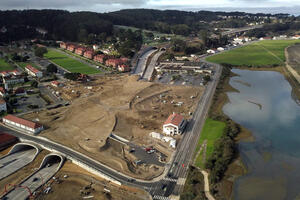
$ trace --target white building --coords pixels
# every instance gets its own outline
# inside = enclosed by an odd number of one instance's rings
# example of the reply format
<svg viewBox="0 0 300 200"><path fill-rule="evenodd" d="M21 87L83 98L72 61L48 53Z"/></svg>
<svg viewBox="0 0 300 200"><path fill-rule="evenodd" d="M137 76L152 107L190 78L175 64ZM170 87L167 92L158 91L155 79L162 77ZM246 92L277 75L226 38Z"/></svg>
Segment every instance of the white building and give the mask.
<svg viewBox="0 0 300 200"><path fill-rule="evenodd" d="M4 117L3 118L3 123L8 126L10 126L14 128L19 129L26 132L33 134L36 134L42 131L43 130L43 126L40 124L30 121L23 119L12 115L8 115Z"/></svg>
<svg viewBox="0 0 300 200"><path fill-rule="evenodd" d="M186 120L183 118L184 117L178 114L174 113L173 114L169 116L167 120L165 122L163 126L163 132L167 135L173 135L182 134L186 125Z"/></svg>
<svg viewBox="0 0 300 200"><path fill-rule="evenodd" d="M224 51L226 49L222 47L218 47L217 50L220 51Z"/></svg>
<svg viewBox="0 0 300 200"><path fill-rule="evenodd" d="M293 39L300 39L300 35L296 35L291 38Z"/></svg>
<svg viewBox="0 0 300 200"><path fill-rule="evenodd" d="M215 51L216 50L211 49L207 50L207 53L211 54L215 54L217 52Z"/></svg>
<svg viewBox="0 0 300 200"><path fill-rule="evenodd" d="M4 97L6 96L6 92L5 88L1 87L0 88L0 94L3 98Z"/></svg>
<svg viewBox="0 0 300 200"><path fill-rule="evenodd" d="M149 134L149 136L154 138L157 139L161 140L163 137L160 133L152 132Z"/></svg>
<svg viewBox="0 0 300 200"><path fill-rule="evenodd" d="M43 77L43 73L37 69L30 65L27 65L25 68L26 72L30 75L38 78L42 78Z"/></svg>
<svg viewBox="0 0 300 200"><path fill-rule="evenodd" d="M7 106L5 100L2 98L0 98L0 112L3 111L7 111Z"/></svg>
<svg viewBox="0 0 300 200"><path fill-rule="evenodd" d="M176 147L176 140L174 138L172 141L171 139L169 146L175 149Z"/></svg>

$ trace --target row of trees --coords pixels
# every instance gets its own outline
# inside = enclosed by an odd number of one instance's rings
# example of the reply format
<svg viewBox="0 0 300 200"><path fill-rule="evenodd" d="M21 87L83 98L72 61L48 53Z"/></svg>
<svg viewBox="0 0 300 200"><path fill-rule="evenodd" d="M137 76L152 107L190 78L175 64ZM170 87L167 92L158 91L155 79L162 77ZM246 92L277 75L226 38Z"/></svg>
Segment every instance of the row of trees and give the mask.
<svg viewBox="0 0 300 200"><path fill-rule="evenodd" d="M211 172L209 177L210 179L210 184L214 185L220 181L221 181L229 165L235 157L237 152L236 147L235 140L236 136L240 133L241 130L239 125L235 123L218 110L211 109L209 114L211 118L215 120L222 121L226 123L226 127L220 139L216 141L214 150L211 156L207 160L205 164L205 168L209 169ZM225 95L224 87L227 83L228 79L231 75L231 66L224 64L223 67L222 74L213 99L213 103L211 108L214 108L220 103L219 100L226 97L222 96ZM213 186L213 193L216 192Z"/></svg>
<svg viewBox="0 0 300 200"><path fill-rule="evenodd" d="M247 33L246 35L250 37L254 37L258 38L268 36L266 35L270 35L291 34L289 33L293 34L296 31L300 30L300 22L295 21L291 21L291 22L280 23L268 24L261 28L252 30L248 32Z"/></svg>
<svg viewBox="0 0 300 200"><path fill-rule="evenodd" d="M139 28L162 32L163 33L171 33L181 35L188 35L192 33L197 33L201 30L210 28L209 22L219 20L219 15L226 15L243 16L252 14L240 13L236 12L232 13L203 11L195 12L191 12L171 10L164 10L166 11L147 9L131 9L107 13L81 12L70 12L62 10L27 10L19 11L15 10L9 11L0 11L0 28L5 26L8 32L0 33L0 41L6 42L15 40L26 39L37 37L42 37L46 39L77 41L91 44L95 42L100 42L107 39L107 37L111 36L114 30L114 25L120 25L133 26ZM235 19L221 23L222 26L239 27L245 24L244 20ZM41 28L46 30L48 34L41 34L35 28Z"/></svg>

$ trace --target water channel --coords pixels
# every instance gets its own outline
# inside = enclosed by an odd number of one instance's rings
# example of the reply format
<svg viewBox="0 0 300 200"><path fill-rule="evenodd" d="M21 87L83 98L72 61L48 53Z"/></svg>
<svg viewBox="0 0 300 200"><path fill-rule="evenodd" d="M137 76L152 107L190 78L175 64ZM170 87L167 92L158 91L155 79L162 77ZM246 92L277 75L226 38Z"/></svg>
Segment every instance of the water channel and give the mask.
<svg viewBox="0 0 300 200"><path fill-rule="evenodd" d="M230 102L224 106L223 111L235 121L250 130L255 138L254 142L240 142L239 147L242 160L249 170L248 174L237 179L234 186L234 193L233 198L243 200L265 200L300 199L300 107L292 97L292 89L289 83L284 76L277 72L269 71L254 71L233 69L233 72L239 76L232 77L230 81L231 86L240 92L228 92Z"/></svg>

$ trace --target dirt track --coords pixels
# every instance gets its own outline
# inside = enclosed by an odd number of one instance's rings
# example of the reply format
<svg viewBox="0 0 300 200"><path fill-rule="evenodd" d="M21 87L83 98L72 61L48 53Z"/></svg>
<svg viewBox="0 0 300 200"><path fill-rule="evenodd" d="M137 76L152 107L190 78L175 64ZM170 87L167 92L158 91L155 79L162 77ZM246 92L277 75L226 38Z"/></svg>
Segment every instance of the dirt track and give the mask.
<svg viewBox="0 0 300 200"><path fill-rule="evenodd" d="M88 85L92 85L92 89L86 89L87 85L68 85L60 90L61 93L70 93L81 94L74 98L70 106L53 110L30 114L24 117L31 119L38 119L43 124L49 127L47 130L43 131L41 135L57 142L62 143L72 148L88 155L124 173L141 178L150 179L162 173L163 169L146 166L134 167L132 164L135 158L126 154L125 147L117 143L106 139L112 131L116 134L138 144L146 146L151 145L158 145L161 149L162 144L155 142L149 137L149 133L154 131L162 133L162 124L172 112L180 113L187 118L189 118L189 112L193 112L197 103L202 95L203 89L186 86L167 86L161 84L137 81L138 77L125 75L117 76L100 77ZM171 153L171 149L166 148L165 154ZM181 106L175 105L179 102L183 102Z"/></svg>
<svg viewBox="0 0 300 200"><path fill-rule="evenodd" d="M294 45L292 46L287 48L286 51L287 62L289 66L290 65L294 70L296 70L299 75L300 73L300 45Z"/></svg>

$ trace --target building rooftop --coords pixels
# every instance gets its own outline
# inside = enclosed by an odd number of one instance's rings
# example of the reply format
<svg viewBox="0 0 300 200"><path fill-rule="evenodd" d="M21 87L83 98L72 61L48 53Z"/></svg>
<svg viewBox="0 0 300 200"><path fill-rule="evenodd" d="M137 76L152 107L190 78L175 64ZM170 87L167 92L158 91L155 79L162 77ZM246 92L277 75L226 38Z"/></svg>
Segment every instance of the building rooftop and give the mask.
<svg viewBox="0 0 300 200"><path fill-rule="evenodd" d="M27 65L26 68L32 72L35 73L41 72L39 70L34 67L30 65Z"/></svg>
<svg viewBox="0 0 300 200"><path fill-rule="evenodd" d="M184 119L184 118L183 116L179 114L173 113L173 114L169 116L167 120L165 121L164 125L171 124L176 125L174 126L179 126L180 124Z"/></svg>
<svg viewBox="0 0 300 200"><path fill-rule="evenodd" d="M4 117L2 118L4 119L15 122L16 123L23 125L30 128L35 129L41 127L42 127L42 125L34 122L30 121L17 117L13 115L7 115Z"/></svg>
<svg viewBox="0 0 300 200"><path fill-rule="evenodd" d="M4 133L1 133L0 131L0 144L14 140L18 139L14 136Z"/></svg>

